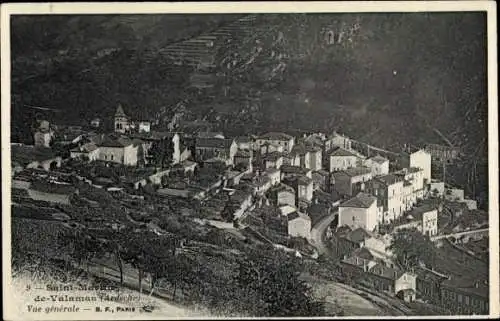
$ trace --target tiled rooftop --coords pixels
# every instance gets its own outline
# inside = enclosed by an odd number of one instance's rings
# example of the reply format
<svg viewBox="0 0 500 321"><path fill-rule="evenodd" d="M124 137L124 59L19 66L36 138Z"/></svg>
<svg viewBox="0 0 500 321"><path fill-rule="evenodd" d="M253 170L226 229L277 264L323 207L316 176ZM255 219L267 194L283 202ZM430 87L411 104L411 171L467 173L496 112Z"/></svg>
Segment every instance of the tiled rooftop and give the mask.
<svg viewBox="0 0 500 321"><path fill-rule="evenodd" d="M364 193L360 192L353 198L352 198L345 202L340 205L342 207L347 207L364 208L368 208L374 204L377 200L377 198L369 194Z"/></svg>
<svg viewBox="0 0 500 321"><path fill-rule="evenodd" d="M375 179L381 182L386 185L391 185L399 182L403 182L403 178L393 174L387 174L387 175L376 177Z"/></svg>

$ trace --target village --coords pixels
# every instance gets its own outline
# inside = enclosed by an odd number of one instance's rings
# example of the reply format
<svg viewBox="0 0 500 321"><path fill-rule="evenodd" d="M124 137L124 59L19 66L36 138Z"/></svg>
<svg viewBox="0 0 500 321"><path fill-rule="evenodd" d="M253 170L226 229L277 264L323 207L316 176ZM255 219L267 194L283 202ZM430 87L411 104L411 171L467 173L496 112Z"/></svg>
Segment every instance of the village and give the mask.
<svg viewBox="0 0 500 321"><path fill-rule="evenodd" d="M297 136L281 132L250 133L246 136L230 137L206 128L184 128L178 124L167 129L159 128L153 120L136 120L128 116L127 106L118 105L112 122L114 127L113 133L102 130L102 119L91 119L85 127L53 124L41 119L33 129L34 145L11 143L13 217L61 221L65 224L84 224L85 228L118 230L129 221L162 236L175 219L181 231L187 224L213 227L245 241L267 244L298 258L316 260L327 257L338 262L330 268L346 282L408 302L419 301L467 314L480 314L488 312L488 214L477 207L477 202L464 196L464 189L434 178L432 162L444 164L457 155L445 155L433 145L407 149L396 156L379 150L359 150L351 138L338 132L324 133L312 132ZM412 239L423 239L434 247L438 257L425 263L417 258L417 263L403 265L393 244L406 233ZM124 213L107 213L102 209L112 200L121 204ZM421 244L410 244L405 253L410 253Z"/></svg>

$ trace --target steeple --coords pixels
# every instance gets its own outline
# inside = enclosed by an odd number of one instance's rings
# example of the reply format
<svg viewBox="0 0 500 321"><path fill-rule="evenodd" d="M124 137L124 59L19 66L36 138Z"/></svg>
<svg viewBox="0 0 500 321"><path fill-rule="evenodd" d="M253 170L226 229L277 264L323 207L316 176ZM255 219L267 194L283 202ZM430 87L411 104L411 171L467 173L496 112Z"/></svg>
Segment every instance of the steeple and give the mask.
<svg viewBox="0 0 500 321"><path fill-rule="evenodd" d="M114 118L115 130L115 132L124 133L129 130L130 126L128 117L126 115L123 110L123 108L121 104L119 104L116 111Z"/></svg>
<svg viewBox="0 0 500 321"><path fill-rule="evenodd" d="M116 117L127 117L125 113L124 112L123 108L121 104L119 104L116 111L115 116Z"/></svg>

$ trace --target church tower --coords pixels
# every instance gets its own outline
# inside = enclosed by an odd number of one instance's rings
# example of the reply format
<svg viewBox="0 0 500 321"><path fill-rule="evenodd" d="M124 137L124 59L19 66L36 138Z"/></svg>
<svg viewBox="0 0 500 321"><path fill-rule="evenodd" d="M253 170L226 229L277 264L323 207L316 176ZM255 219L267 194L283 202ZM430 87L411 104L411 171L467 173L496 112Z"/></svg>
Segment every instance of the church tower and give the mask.
<svg viewBox="0 0 500 321"><path fill-rule="evenodd" d="M121 104L119 104L116 111L114 118L114 124L115 132L124 133L129 129L129 120L127 116L124 112L122 107Z"/></svg>

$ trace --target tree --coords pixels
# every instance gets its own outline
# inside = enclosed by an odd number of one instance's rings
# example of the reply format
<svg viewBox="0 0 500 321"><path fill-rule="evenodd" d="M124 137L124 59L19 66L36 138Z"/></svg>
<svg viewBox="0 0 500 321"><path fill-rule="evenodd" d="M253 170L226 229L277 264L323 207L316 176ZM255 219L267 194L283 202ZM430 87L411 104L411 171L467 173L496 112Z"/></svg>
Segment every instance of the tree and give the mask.
<svg viewBox="0 0 500 321"><path fill-rule="evenodd" d="M394 234L393 239L389 248L394 254L399 264L408 269L416 266L420 263L424 263L428 266L432 266L436 255L436 250L434 245L428 236L421 233L415 228L403 229L399 230Z"/></svg>
<svg viewBox="0 0 500 321"><path fill-rule="evenodd" d="M87 272L89 272L90 265L89 264L92 259L105 253L105 248L103 245L103 241L98 239L94 234L77 229L73 229L75 230L60 232L58 238L60 242L65 242L71 244L71 248L72 250L71 255L77 262L80 267L84 262L87 268Z"/></svg>
<svg viewBox="0 0 500 321"><path fill-rule="evenodd" d="M299 279L300 272L300 268L296 261L286 254L274 251L271 255L267 256L262 253L254 253L255 257L251 260L241 261L240 266L239 273L237 277L238 284L252 292L258 293L258 298L265 302L266 308L258 312L262 315L272 317L283 316L313 316L322 315L324 311L324 307L322 303L316 301L312 298L310 288L304 281Z"/></svg>
<svg viewBox="0 0 500 321"><path fill-rule="evenodd" d="M153 163L158 166L163 168L165 166L168 159L170 157L173 155L174 149L173 142L169 139L162 139L162 140L154 142L149 150L149 154Z"/></svg>

